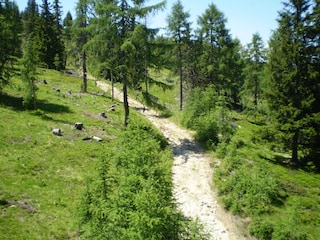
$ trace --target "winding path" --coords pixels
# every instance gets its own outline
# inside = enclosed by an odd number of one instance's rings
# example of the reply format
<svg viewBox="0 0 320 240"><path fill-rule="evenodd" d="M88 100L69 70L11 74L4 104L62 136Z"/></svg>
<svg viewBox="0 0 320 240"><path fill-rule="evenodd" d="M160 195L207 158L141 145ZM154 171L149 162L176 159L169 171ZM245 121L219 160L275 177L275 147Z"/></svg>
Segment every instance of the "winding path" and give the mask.
<svg viewBox="0 0 320 240"><path fill-rule="evenodd" d="M249 239L240 234L233 217L229 214L224 212L217 202L217 196L211 185L212 181L213 170L210 157L205 154L200 147L194 140L190 132L179 127L165 118L159 118L157 114L154 110L149 110L141 111L145 108L142 104L133 99L129 98L129 105L137 110L154 124L164 135L168 140L174 152L174 162L172 171L173 175L174 195L179 208L185 216L194 219L198 219L200 223L204 225L205 231L211 234L213 240L240 240ZM103 91L110 92L110 85L102 81L97 81L97 86L101 88ZM122 101L123 97L122 93L118 89L114 89L115 97Z"/></svg>

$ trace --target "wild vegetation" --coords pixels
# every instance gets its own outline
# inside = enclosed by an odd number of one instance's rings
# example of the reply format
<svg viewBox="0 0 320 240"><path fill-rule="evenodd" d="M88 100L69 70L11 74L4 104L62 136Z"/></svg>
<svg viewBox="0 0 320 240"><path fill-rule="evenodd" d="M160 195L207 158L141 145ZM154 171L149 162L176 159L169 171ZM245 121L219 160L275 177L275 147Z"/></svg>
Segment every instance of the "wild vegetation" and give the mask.
<svg viewBox="0 0 320 240"><path fill-rule="evenodd" d="M171 153L160 134L129 110L127 94L139 98L146 106L155 108L165 117L169 117L196 132L195 137L215 157L219 158L221 163L215 167L214 183L218 190L221 202L230 211L247 219L250 233L260 239L318 239L320 226L319 158L320 146L320 83L319 32L320 6L318 0L287 0L279 12L278 25L266 46L257 32L252 37L252 42L244 46L228 32L226 17L214 4L210 4L203 14L199 16L197 29L191 29L190 14L184 10L182 2L178 1L174 4L168 17L168 36L158 36L158 29L147 29L146 19L148 15L160 10L166 5L164 1L149 7L145 1L78 0L75 17L68 12L62 22L61 2L43 0L40 9L35 0L29 0L26 9L20 12L14 1L6 0L0 3L0 89L1 117L11 120L1 122L1 186L0 191L1 223L0 237L17 236L24 238L75 238L80 235L85 238L144 239L195 239L203 237L179 213L172 202L170 171ZM89 73L97 78L110 80L111 85L121 87L124 93L123 106L117 106L115 111L108 111L106 119L98 114L107 111L114 102L112 91L105 97L88 79ZM85 127L83 132L71 128L75 122L83 122ZM96 135L103 139L103 143L82 140ZM56 136L49 132L52 127L62 129L62 136ZM65 70L70 76L48 69L64 70L68 65L77 71ZM71 76L78 73L84 80ZM155 198L147 204L148 196Z"/></svg>
<svg viewBox="0 0 320 240"><path fill-rule="evenodd" d="M7 94L1 94L1 116L8 121L1 122L1 164L0 205L1 213L0 224L0 239L38 239L61 238L76 239L80 236L86 239L182 239L199 236L201 227L189 221L177 210L172 197L171 169L172 163L172 152L169 148L165 138L146 121L134 113L131 114L130 127L124 128L121 122L124 114L121 107L117 106L114 111L110 110L110 106L118 104L95 87L93 81L88 81L88 93L79 92L80 79L57 71L42 69L38 69L36 84L38 88L36 110L26 111L21 99L26 88L18 76L11 79L11 84L5 88ZM74 128L76 122L82 122L85 129L81 131ZM61 128L62 136L52 134L51 129ZM85 140L92 136L98 136L104 141ZM106 118L100 116L101 111L106 113Z"/></svg>

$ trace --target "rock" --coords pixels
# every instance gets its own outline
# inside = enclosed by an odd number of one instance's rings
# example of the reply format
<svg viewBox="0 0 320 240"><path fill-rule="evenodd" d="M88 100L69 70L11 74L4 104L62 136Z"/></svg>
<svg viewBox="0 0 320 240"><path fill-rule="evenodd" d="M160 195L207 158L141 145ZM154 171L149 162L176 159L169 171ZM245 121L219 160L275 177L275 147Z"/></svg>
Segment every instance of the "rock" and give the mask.
<svg viewBox="0 0 320 240"><path fill-rule="evenodd" d="M60 89L58 88L51 88L57 92L60 92Z"/></svg>
<svg viewBox="0 0 320 240"><path fill-rule="evenodd" d="M55 135L59 136L63 136L62 135L61 129L57 128L56 129L52 129L52 133Z"/></svg>
<svg viewBox="0 0 320 240"><path fill-rule="evenodd" d="M76 122L74 127L76 128L74 129L81 130L83 129L83 123L80 122Z"/></svg>

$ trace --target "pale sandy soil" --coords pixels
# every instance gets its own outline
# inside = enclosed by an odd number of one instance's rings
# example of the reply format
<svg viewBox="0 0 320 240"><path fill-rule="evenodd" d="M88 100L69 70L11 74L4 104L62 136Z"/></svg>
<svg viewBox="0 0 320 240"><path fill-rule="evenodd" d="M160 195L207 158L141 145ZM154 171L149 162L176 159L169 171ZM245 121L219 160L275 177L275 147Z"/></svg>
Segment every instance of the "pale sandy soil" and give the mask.
<svg viewBox="0 0 320 240"><path fill-rule="evenodd" d="M164 118L160 118L155 111L148 109L143 112L143 105L135 100L129 98L129 105L138 111L153 123L164 135L168 140L174 152L174 162L172 171L174 187L174 196L178 206L185 216L195 220L198 219L200 223L204 225L205 231L211 234L213 240L244 240L253 238L244 237L239 228L240 220L225 212L219 204L217 200L217 195L212 185L212 178L214 169L211 166L212 161L209 156L204 153L199 145L194 140L190 131L181 128ZM110 93L110 85L101 81L96 81L97 85L104 91ZM122 101L124 95L119 90L115 89L115 97Z"/></svg>

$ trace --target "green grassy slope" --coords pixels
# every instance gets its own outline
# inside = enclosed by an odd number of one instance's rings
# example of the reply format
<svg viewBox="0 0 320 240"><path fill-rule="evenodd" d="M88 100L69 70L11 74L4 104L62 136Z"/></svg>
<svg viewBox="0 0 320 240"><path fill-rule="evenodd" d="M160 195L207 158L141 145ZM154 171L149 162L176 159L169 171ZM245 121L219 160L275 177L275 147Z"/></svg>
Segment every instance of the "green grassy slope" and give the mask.
<svg viewBox="0 0 320 240"><path fill-rule="evenodd" d="M220 145L216 154L221 158L221 164L217 168L215 176L215 183L218 189L221 201L226 208L233 213L250 219L248 226L251 233L259 239L272 239L276 240L289 239L295 239L299 240L308 239L317 240L320 235L320 175L309 171L295 168L288 164L290 155L283 152L272 139L272 131L266 126L262 126L248 121L245 116L238 116L239 120L238 123L241 127L234 135L229 143Z"/></svg>
<svg viewBox="0 0 320 240"><path fill-rule="evenodd" d="M77 238L78 225L77 221L77 209L80 197L85 185L85 179L93 173L96 157L112 139L116 137L122 126L122 109L120 105L115 111L107 111L112 104L109 97L102 96L102 92L95 88L94 83L89 82L89 94L79 94L81 79L65 75L56 71L44 70L39 70L39 74L37 110L33 111L22 111L20 97L23 91L23 87L17 77L13 79L12 84L3 91L10 92L10 96L2 95L0 103L0 180L0 239L68 239ZM105 142L85 141L81 139L94 135L102 138ZM74 130L75 122L82 122L84 126L84 131ZM56 136L51 133L51 128L61 128L62 136ZM100 112L106 112L107 119L100 117ZM43 79L47 81L47 85L40 83ZM66 93L71 90L71 95ZM59 87L60 92L56 91Z"/></svg>

